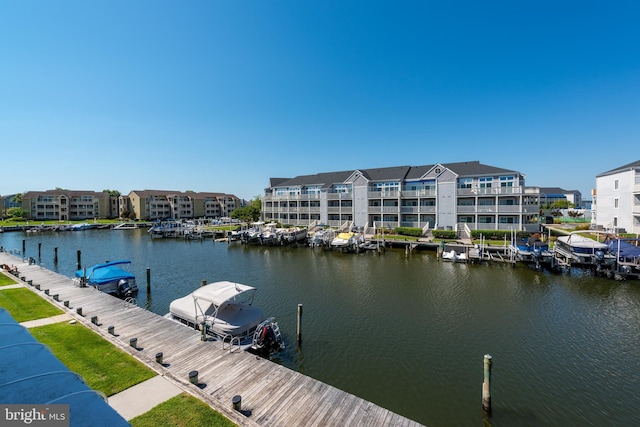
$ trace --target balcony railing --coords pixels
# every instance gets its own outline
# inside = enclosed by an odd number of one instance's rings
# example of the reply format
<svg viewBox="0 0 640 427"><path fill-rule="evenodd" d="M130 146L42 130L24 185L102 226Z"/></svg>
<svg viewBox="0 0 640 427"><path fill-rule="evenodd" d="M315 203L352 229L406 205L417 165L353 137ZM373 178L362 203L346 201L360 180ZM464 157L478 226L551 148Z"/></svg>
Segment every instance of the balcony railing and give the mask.
<svg viewBox="0 0 640 427"><path fill-rule="evenodd" d="M436 191L435 189L432 189L428 190L407 190L401 191L401 194L403 198L412 197L435 197L436 195Z"/></svg>
<svg viewBox="0 0 640 427"><path fill-rule="evenodd" d="M488 188L457 188L457 196L472 196L479 195L477 196L490 195L510 195L531 194L535 194L535 192L529 190L531 189L523 189L523 187L492 187Z"/></svg>
<svg viewBox="0 0 640 427"><path fill-rule="evenodd" d="M400 195L401 191L369 191L368 194L368 198L371 199L392 198L393 198L397 199Z"/></svg>

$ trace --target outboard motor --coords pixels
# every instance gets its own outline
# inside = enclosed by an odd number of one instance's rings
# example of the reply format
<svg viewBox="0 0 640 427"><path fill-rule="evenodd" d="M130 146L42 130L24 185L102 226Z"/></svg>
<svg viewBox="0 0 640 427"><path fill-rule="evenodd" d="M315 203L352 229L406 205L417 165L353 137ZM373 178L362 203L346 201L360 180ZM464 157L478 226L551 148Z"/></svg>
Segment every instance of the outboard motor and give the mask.
<svg viewBox="0 0 640 427"><path fill-rule="evenodd" d="M603 251L601 250L596 250L595 253L595 257L597 269L599 271L601 267L601 265L604 259L605 255Z"/></svg>
<svg viewBox="0 0 640 427"><path fill-rule="evenodd" d="M124 279L121 279L118 283L117 291L119 296L124 297L128 297L132 295L132 290L130 286L129 285L128 280Z"/></svg>

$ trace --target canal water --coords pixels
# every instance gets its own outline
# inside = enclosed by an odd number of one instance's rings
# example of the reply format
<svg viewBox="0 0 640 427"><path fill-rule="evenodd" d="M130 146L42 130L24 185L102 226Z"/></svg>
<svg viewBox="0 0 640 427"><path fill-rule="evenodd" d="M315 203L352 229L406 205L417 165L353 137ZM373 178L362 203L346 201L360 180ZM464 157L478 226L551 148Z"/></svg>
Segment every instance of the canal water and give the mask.
<svg viewBox="0 0 640 427"><path fill-rule="evenodd" d="M523 266L450 264L436 260L435 252L423 251L406 255L404 250L388 249L382 256L374 253L347 254L303 247L266 247L174 239L151 239L146 230L89 230L74 232L30 234L10 231L0 235L0 244L7 250L21 250L24 239L25 255L34 257L45 267L71 277L76 269L77 253L80 249L83 267L116 259L130 259L139 284L138 304L160 315L166 314L171 301L199 287L201 281L230 280L258 287L255 304L277 318L288 345L276 362L430 426L597 425L640 425L640 282L597 278L576 270L563 273L536 272ZM481 408L484 354L493 356L491 417L485 417ZM298 304L303 304L302 347L296 346L296 316ZM151 293L146 292L146 268L151 270ZM54 247L58 247L58 264L53 263Z"/></svg>

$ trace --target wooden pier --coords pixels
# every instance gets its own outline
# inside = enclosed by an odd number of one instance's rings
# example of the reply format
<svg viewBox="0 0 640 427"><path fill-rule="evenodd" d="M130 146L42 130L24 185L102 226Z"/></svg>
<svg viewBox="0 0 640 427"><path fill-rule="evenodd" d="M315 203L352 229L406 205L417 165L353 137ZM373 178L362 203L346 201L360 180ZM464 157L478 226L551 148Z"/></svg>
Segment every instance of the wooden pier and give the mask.
<svg viewBox="0 0 640 427"><path fill-rule="evenodd" d="M237 349L230 349L218 341L201 341L201 333L130 303L88 287L79 287L69 278L21 260L6 253L0 253L0 262L18 266L18 278L31 285L32 290L107 339L186 391L202 400L237 424L245 426L344 426L353 425L398 426L409 427L422 425L370 402L267 360ZM242 412L233 409L232 399L238 395L242 397ZM193 379L189 374L197 370L197 385L193 384ZM161 352L162 365L155 356Z"/></svg>

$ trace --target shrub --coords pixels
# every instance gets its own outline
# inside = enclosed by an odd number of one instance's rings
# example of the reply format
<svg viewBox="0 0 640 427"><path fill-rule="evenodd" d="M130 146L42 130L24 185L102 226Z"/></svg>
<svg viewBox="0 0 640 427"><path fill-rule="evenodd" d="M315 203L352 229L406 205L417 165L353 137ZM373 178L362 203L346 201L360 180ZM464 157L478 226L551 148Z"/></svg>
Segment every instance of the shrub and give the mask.
<svg viewBox="0 0 640 427"><path fill-rule="evenodd" d="M396 234L410 236L416 237L420 237L422 234L422 229L418 228L404 227L398 227L394 229L394 230Z"/></svg>
<svg viewBox="0 0 640 427"><path fill-rule="evenodd" d="M433 229L432 234L434 238L449 239L455 239L457 236L456 231L450 230L434 230Z"/></svg>

